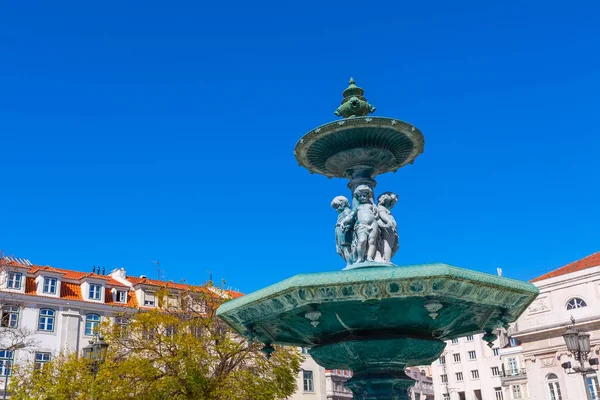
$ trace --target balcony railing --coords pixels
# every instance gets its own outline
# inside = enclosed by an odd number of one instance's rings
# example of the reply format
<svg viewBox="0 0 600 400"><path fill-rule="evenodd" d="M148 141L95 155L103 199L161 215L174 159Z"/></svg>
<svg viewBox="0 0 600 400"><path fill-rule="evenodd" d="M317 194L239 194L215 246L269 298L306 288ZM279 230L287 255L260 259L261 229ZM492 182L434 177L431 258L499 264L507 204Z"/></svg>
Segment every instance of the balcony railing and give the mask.
<svg viewBox="0 0 600 400"><path fill-rule="evenodd" d="M505 371L501 371L500 376L502 381L512 380L523 379L527 377L527 372L525 368L520 368L522 369L513 369Z"/></svg>

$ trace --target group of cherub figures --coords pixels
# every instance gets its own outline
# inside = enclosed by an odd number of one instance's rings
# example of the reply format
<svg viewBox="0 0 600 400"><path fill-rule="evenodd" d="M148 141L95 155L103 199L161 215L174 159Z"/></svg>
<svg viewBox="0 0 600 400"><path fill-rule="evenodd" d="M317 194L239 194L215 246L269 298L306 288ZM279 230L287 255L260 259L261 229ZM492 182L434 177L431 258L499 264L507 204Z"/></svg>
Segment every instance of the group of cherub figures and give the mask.
<svg viewBox="0 0 600 400"><path fill-rule="evenodd" d="M352 208L347 198L343 196L336 196L330 205L339 213L335 228L336 242L336 249L338 253L346 262L348 266L369 261L390 263L393 256L399 248L397 225L395 220L390 211L397 202L397 195L390 192L382 193L378 198L378 205L376 206L373 199L373 190L368 186L363 184L356 187L353 194Z"/></svg>

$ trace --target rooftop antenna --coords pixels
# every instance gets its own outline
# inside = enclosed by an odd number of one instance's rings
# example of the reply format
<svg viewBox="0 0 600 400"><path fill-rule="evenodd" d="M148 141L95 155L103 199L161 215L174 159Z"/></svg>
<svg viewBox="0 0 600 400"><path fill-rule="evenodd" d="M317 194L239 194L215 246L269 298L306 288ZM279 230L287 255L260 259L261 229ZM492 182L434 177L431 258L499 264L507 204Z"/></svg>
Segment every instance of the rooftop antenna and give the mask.
<svg viewBox="0 0 600 400"><path fill-rule="evenodd" d="M150 262L156 264L157 268L157 279L160 280L161 280L162 276L163 276L162 273L160 266L160 262L158 261L151 260Z"/></svg>
<svg viewBox="0 0 600 400"><path fill-rule="evenodd" d="M92 271L93 275L94 274L96 270L96 266L94 264Z"/></svg>
<svg viewBox="0 0 600 400"><path fill-rule="evenodd" d="M213 280L213 276L212 271L208 270L205 271L209 273L209 284L213 284L214 283Z"/></svg>

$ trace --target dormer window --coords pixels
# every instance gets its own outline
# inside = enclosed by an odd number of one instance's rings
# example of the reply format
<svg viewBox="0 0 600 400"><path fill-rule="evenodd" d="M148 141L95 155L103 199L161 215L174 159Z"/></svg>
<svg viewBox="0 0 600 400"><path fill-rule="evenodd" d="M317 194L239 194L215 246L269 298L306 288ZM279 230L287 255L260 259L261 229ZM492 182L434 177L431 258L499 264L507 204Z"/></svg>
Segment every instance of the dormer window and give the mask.
<svg viewBox="0 0 600 400"><path fill-rule="evenodd" d="M144 306L153 307L155 306L155 293L153 292L144 292Z"/></svg>
<svg viewBox="0 0 600 400"><path fill-rule="evenodd" d="M89 287L89 299L92 300L101 300L101 297L102 285L96 284L90 284Z"/></svg>
<svg viewBox="0 0 600 400"><path fill-rule="evenodd" d="M12 289L21 289L22 286L23 274L19 272L15 272L11 271L8 274L7 284L7 288Z"/></svg>
<svg viewBox="0 0 600 400"><path fill-rule="evenodd" d="M117 290L115 296L115 301L119 303L127 303L127 292L124 290Z"/></svg>
<svg viewBox="0 0 600 400"><path fill-rule="evenodd" d="M43 286L43 293L48 294L56 294L57 284L57 278L48 277L44 277Z"/></svg>

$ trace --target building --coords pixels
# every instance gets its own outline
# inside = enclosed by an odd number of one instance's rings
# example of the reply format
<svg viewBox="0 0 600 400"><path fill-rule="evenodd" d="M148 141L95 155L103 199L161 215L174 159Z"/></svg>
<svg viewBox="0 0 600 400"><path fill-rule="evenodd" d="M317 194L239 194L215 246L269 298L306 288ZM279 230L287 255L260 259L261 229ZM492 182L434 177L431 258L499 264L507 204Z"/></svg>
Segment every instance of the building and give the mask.
<svg viewBox="0 0 600 400"><path fill-rule="evenodd" d="M560 364L571 362L573 366L579 365L568 352L562 335L571 323L570 318L574 318L576 327L584 330L591 334L591 351L590 358L597 358L600 352L600 252L564 266L532 280L540 291L540 295L517 321L510 328L508 332L515 347L504 349L502 356L505 361L506 376L504 379L505 399L560 400L586 400L586 389L593 400L600 399L600 390L597 372L589 373L584 377L580 374L567 374Z"/></svg>
<svg viewBox="0 0 600 400"><path fill-rule="evenodd" d="M157 289L169 288L169 301L177 301L177 297L195 286L149 279L144 276L138 277L128 276L123 268L116 269L108 274L95 269L90 273L33 265L25 260L2 258L0 264L0 384L2 395L13 364L21 362L34 362L40 365L50 360L61 351L78 352L94 338L97 329L102 321L109 320L119 324L118 314L128 309L150 309L158 307ZM217 295L236 297L243 295L237 292L212 289Z"/></svg>
<svg viewBox="0 0 600 400"><path fill-rule="evenodd" d="M421 366L419 367L410 367L406 369L406 374L417 382L409 390L411 400L434 400L434 393L433 382L431 374L431 366Z"/></svg>
<svg viewBox="0 0 600 400"><path fill-rule="evenodd" d="M500 357L500 341L496 341L493 348L489 348L482 338L481 334L448 341L445 350L437 361L431 365L435 399L446 400L503 400L503 390L500 376L502 369Z"/></svg>
<svg viewBox="0 0 600 400"><path fill-rule="evenodd" d="M351 391L343 386L344 382L352 376L351 371L345 370L326 370L317 364L305 348L300 349L305 359L301 366L301 370L297 379L297 391L291 396L286 399L291 400L343 400L352 399L352 395Z"/></svg>

